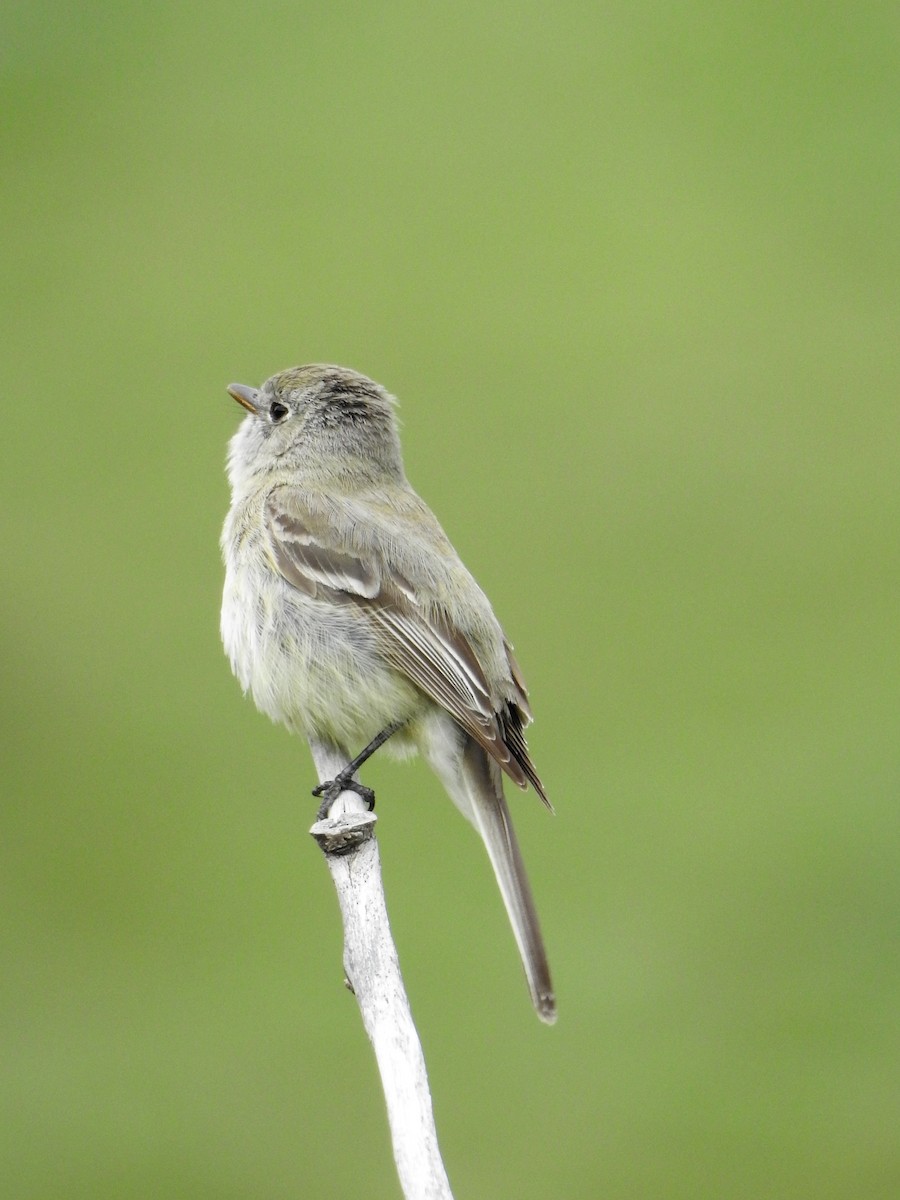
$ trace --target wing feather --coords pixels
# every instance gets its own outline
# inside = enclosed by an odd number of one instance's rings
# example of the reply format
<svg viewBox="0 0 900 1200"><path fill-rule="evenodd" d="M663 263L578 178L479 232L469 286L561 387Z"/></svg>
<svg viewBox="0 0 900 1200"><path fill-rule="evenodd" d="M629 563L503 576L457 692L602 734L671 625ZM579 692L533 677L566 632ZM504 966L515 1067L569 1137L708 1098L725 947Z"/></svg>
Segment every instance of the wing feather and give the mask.
<svg viewBox="0 0 900 1200"><path fill-rule="evenodd" d="M333 523L316 517L303 506L302 493L282 486L271 493L266 502L265 517L275 565L284 579L302 593L326 603L353 603L369 620L386 661L402 673L433 700L444 708L521 788L531 784L549 807L544 789L532 763L522 730L531 718L524 682L508 641L504 640L513 699L495 696L473 644L435 604L425 604L415 585L389 562L377 535L364 555L348 545L335 545Z"/></svg>

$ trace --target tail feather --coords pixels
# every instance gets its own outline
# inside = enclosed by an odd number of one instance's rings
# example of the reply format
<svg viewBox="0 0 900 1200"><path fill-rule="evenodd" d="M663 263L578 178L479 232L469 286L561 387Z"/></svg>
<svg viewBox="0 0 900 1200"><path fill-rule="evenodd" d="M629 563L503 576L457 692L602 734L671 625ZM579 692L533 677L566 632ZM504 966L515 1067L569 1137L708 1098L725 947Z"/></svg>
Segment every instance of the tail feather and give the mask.
<svg viewBox="0 0 900 1200"><path fill-rule="evenodd" d="M484 841L511 924L521 957L533 1003L538 1016L547 1023L553 1023L558 1015L548 961L532 894L518 842L503 792L500 770L475 741L467 738L461 766L469 808L467 813Z"/></svg>

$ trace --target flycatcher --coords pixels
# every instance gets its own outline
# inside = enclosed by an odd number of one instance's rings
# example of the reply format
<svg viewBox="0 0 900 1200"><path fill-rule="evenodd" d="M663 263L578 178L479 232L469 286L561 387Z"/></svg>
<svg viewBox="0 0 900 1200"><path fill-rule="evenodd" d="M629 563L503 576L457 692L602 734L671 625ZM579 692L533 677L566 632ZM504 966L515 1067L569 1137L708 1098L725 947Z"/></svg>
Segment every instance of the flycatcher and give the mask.
<svg viewBox="0 0 900 1200"><path fill-rule="evenodd" d="M555 997L534 903L503 791L503 773L524 789L529 783L550 808L522 732L531 719L524 679L488 600L461 561L432 512L408 484L403 468L394 400L379 384L347 368L309 364L274 375L260 389L233 383L227 391L248 413L229 445L228 470L232 501L221 539L226 572L221 622L222 639L236 677L263 713L307 738L321 779L322 817L342 791L355 790L371 805L375 796L354 778L360 766L381 743L399 755L420 752L484 841L515 935L535 1009L545 1022L556 1020Z"/></svg>

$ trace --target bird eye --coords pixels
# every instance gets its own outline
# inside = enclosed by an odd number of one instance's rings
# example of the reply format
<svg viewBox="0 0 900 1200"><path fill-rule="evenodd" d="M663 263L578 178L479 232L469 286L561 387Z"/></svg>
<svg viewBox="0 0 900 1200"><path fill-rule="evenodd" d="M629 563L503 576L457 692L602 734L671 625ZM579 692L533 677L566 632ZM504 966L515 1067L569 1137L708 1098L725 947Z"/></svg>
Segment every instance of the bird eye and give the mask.
<svg viewBox="0 0 900 1200"><path fill-rule="evenodd" d="M274 401L270 406L269 412L270 418L273 422L280 422L287 416L289 411L287 407L278 401Z"/></svg>

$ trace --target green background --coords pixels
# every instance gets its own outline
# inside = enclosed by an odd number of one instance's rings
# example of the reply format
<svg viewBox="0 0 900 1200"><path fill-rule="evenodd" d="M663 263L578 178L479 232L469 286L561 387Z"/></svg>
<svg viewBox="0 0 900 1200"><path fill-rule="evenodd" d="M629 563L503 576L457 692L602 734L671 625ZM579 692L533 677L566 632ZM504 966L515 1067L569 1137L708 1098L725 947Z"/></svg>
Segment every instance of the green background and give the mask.
<svg viewBox="0 0 900 1200"><path fill-rule="evenodd" d="M900 655L898 651L900 382L900 30L893 5L843 4L67 5L7 5L0 72L2 268L2 730L0 1192L14 1199L397 1197L377 1071L342 976L336 898L309 829L313 772L306 747L258 715L232 679L218 641L225 446L241 415L223 389L307 360L345 363L376 377L401 398L407 468L492 600L519 652L538 717L530 743L559 815L510 794L553 959L561 1016L554 1030L534 1020L502 909L479 845L422 765L373 764L388 903L431 1078L442 1148L457 1198L876 1200L900 1195Z"/></svg>

